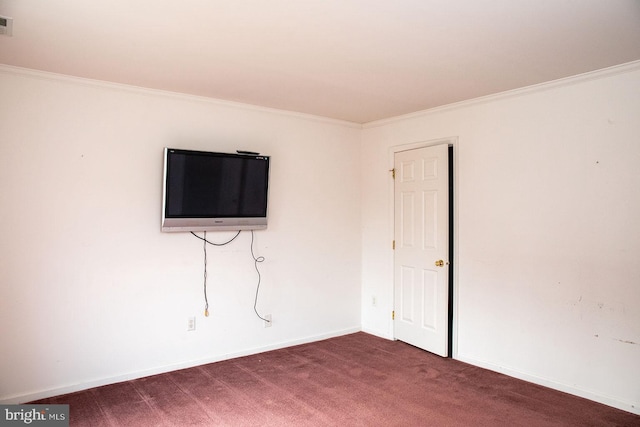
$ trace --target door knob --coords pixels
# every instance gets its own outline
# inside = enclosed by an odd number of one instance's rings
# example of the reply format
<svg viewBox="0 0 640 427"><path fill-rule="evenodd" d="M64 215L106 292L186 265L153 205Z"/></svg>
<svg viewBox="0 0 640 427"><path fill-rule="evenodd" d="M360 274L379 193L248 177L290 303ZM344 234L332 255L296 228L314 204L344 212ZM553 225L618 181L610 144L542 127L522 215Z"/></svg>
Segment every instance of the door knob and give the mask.
<svg viewBox="0 0 640 427"><path fill-rule="evenodd" d="M446 262L442 260L438 260L436 261L435 262L435 266L439 267L443 267L446 263L447 266L449 263L450 262Z"/></svg>

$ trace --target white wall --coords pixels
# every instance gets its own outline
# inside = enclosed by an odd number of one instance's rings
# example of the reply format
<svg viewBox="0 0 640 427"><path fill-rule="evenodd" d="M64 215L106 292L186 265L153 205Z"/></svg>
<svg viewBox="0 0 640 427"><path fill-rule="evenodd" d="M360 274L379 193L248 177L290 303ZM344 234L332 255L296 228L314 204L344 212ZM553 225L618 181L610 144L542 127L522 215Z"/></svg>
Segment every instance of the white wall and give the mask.
<svg viewBox="0 0 640 427"><path fill-rule="evenodd" d="M0 402L18 402L219 359L360 330L360 127L346 123L244 106L2 67L0 73ZM262 277L258 310L273 317L273 327L266 329L254 313L253 306L257 278L249 251L250 233L245 232L229 246L208 249L208 294L211 316L203 317L203 252L201 242L187 233L160 233L162 154L163 146L232 152L240 148L272 155L269 229L255 233L255 253L267 259L260 266ZM197 316L197 331L187 332L187 318ZM224 241L231 233L207 233L212 241Z"/></svg>
<svg viewBox="0 0 640 427"><path fill-rule="evenodd" d="M389 170L392 146L456 136L457 209L456 358L637 412L640 401L640 231L640 120L640 67L636 65L609 72L367 125L364 130L346 123L202 99L98 83L0 66L0 403L16 402L358 330L392 338L392 226ZM229 151L242 148L272 155L270 229L256 233L256 254L265 256L259 310L273 315L274 325L266 330L252 311L256 280L249 251L250 234L244 232L234 244L209 250L209 319L202 316L202 244L190 235L159 233L162 146ZM187 317L197 316L197 331L186 332ZM229 234L208 234L214 240L224 240Z"/></svg>
<svg viewBox="0 0 640 427"><path fill-rule="evenodd" d="M392 308L392 254L389 240L393 234L390 204L390 147L446 137L458 137L456 152L457 251L456 268L456 358L638 413L640 406L640 146L640 64L635 64L604 72L364 126L362 147L363 289L363 329L382 336L393 337L390 315Z"/></svg>

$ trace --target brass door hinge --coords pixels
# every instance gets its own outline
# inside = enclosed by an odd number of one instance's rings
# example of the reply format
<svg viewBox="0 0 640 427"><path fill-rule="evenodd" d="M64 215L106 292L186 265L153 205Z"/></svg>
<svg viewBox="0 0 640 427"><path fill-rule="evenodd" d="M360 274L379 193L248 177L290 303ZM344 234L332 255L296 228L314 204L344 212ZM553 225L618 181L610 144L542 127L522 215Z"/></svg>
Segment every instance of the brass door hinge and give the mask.
<svg viewBox="0 0 640 427"><path fill-rule="evenodd" d="M394 167L393 169L389 170L390 171L392 175L392 179L395 179L396 175L396 171Z"/></svg>
<svg viewBox="0 0 640 427"><path fill-rule="evenodd" d="M392 243L392 249L395 250L395 240L393 240Z"/></svg>
<svg viewBox="0 0 640 427"><path fill-rule="evenodd" d="M395 320L395 311L392 311L392 320Z"/></svg>

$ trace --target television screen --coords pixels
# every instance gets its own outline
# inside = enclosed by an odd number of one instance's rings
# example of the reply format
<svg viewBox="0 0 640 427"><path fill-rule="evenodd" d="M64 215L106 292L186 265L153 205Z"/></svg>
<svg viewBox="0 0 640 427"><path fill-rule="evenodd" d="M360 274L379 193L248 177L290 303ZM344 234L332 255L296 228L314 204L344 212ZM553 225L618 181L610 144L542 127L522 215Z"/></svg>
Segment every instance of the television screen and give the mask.
<svg viewBox="0 0 640 427"><path fill-rule="evenodd" d="M269 157L255 154L237 154L210 152L165 148L164 163L164 173L162 231L202 231L264 229L267 225L267 201L268 195Z"/></svg>

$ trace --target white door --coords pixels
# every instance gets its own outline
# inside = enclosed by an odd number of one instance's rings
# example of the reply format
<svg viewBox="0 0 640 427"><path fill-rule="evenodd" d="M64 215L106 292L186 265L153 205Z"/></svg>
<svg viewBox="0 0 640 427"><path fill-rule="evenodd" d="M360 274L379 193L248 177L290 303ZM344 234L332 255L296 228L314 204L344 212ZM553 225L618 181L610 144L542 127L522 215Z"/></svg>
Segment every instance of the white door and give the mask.
<svg viewBox="0 0 640 427"><path fill-rule="evenodd" d="M444 144L394 153L395 176L394 185L394 232L395 236L394 265L394 332L395 338L441 356L447 356L448 343L449 201L448 144Z"/></svg>

